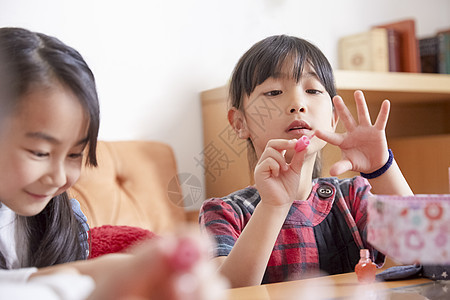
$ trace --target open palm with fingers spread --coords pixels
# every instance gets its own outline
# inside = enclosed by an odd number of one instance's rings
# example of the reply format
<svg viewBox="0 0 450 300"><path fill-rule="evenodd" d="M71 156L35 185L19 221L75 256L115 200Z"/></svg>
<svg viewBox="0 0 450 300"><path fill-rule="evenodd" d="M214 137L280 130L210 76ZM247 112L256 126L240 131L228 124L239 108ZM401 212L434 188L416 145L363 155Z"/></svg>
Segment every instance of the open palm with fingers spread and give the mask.
<svg viewBox="0 0 450 300"><path fill-rule="evenodd" d="M333 101L337 114L344 124L346 131L345 133L326 132L318 130L316 132L317 137L331 144L340 147L342 154L342 159L334 164L329 171L332 176L339 175L350 170L359 172L370 173L382 167L386 162L389 156L385 131L390 109L390 101L384 100L382 104L376 120L372 126L372 124L366 102L362 91L356 91L354 95L357 111L358 123L353 117L344 102L340 96L334 96Z"/></svg>

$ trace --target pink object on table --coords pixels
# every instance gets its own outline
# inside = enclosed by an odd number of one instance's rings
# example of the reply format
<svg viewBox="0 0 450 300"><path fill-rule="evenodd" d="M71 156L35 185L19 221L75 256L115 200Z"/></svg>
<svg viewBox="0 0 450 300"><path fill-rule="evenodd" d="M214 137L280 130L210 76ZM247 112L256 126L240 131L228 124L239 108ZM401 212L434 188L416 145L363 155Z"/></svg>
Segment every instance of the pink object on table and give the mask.
<svg viewBox="0 0 450 300"><path fill-rule="evenodd" d="M299 138L295 146L295 151L299 152L302 151L307 148L310 143L310 139L305 135L303 135L303 136Z"/></svg>
<svg viewBox="0 0 450 300"><path fill-rule="evenodd" d="M423 264L434 264L439 265L450 264L450 219L450 195L426 194L417 194L413 196L400 196L374 195L369 197L368 212L367 238L369 243L395 261L402 264L411 264L419 262Z"/></svg>
<svg viewBox="0 0 450 300"><path fill-rule="evenodd" d="M370 283L375 281L376 275L376 270L377 268L375 263L373 263L370 257L370 254L368 249L360 249L360 259L358 263L355 267L355 272L357 276L358 281L362 283Z"/></svg>

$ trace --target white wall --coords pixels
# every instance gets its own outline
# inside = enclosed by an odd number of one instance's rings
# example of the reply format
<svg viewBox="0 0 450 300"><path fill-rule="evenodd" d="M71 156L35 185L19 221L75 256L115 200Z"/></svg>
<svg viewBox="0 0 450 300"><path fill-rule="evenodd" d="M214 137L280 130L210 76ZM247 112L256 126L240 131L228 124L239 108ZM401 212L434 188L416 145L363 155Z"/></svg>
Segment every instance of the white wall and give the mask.
<svg viewBox="0 0 450 300"><path fill-rule="evenodd" d="M175 149L179 172L192 173L203 181L203 171L194 158L199 158L203 148L199 92L226 84L234 65L245 50L257 41L269 35L282 33L304 37L319 46L335 68L337 60L336 45L340 36L367 30L373 25L411 17L415 18L418 37L432 35L438 30L450 27L450 1L446 0L340 0L225 0L162 0L158 1L144 0L115 1L110 0L0 0L0 26L19 26L56 36L82 53L96 75L101 104L101 119L100 138L106 140L146 139L165 141Z"/></svg>

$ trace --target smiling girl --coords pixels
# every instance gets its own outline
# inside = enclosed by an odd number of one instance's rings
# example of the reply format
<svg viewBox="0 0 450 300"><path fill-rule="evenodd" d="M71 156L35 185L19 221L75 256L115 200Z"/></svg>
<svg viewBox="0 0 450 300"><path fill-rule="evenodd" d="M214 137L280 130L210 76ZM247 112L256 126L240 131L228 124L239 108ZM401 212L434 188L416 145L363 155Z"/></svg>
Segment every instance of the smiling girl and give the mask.
<svg viewBox="0 0 450 300"><path fill-rule="evenodd" d="M0 299L91 299L218 299L222 297L226 282L219 278L207 259L206 245L194 235L185 233L175 237L165 237L144 244L128 253L115 253L87 260L89 252L88 225L77 201L68 197L67 190L79 179L82 163L97 166L96 148L99 125L99 106L93 74L80 54L54 37L20 28L0 28L0 292Z"/></svg>
<svg viewBox="0 0 450 300"><path fill-rule="evenodd" d="M0 237L0 268L6 269L24 267L42 267L88 258L87 224L76 200L70 200L66 191L79 177L83 160L83 154L86 147L86 164L97 165L95 150L99 125L99 109L94 78L92 73L78 52L54 38L41 34L32 33L22 29L2 28L0 32L2 67L4 76L1 77L4 92L1 99L0 128L0 212L1 216Z"/></svg>

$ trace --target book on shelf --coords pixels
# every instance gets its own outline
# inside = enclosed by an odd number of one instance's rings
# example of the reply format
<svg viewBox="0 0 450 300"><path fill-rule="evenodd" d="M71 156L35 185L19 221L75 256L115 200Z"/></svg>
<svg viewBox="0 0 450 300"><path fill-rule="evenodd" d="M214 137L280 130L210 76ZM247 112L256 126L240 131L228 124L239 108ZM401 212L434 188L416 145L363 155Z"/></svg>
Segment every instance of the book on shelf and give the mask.
<svg viewBox="0 0 450 300"><path fill-rule="evenodd" d="M387 29L388 41L388 47L389 67L389 71L392 72L400 72L402 71L401 64L400 41L400 35L396 30L392 29Z"/></svg>
<svg viewBox="0 0 450 300"><path fill-rule="evenodd" d="M438 45L438 58L437 56L438 64L438 72L442 74L450 74L450 30L446 30L448 31L442 31L437 33Z"/></svg>
<svg viewBox="0 0 450 300"><path fill-rule="evenodd" d="M419 50L421 66L421 73L439 73L439 40L437 35L430 37L419 39Z"/></svg>
<svg viewBox="0 0 450 300"><path fill-rule="evenodd" d="M420 58L422 73L433 73L450 74L450 30L448 31L442 31L433 36L419 39L419 46Z"/></svg>
<svg viewBox="0 0 450 300"><path fill-rule="evenodd" d="M389 60L388 37L387 29L375 28L368 31L342 37L338 43L338 61L340 69L349 70L357 70L387 72L389 71Z"/></svg>
<svg viewBox="0 0 450 300"><path fill-rule="evenodd" d="M416 37L415 24L415 19L407 19L401 21L374 26L374 28L384 28L389 30L393 30L398 36L399 46L398 50L400 54L400 71L405 72L421 72L420 67L420 59L418 46L418 42Z"/></svg>

